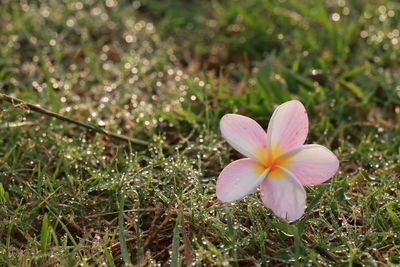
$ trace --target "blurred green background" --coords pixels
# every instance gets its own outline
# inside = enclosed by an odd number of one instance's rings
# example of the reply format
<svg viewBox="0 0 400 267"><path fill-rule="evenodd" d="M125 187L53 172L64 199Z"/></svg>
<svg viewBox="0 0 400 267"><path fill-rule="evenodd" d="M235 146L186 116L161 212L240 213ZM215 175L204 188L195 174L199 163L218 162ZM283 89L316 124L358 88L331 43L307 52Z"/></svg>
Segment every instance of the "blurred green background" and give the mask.
<svg viewBox="0 0 400 267"><path fill-rule="evenodd" d="M30 111L24 106L0 101L0 265L9 266L91 266L95 265L120 266L131 264L141 266L189 265L244 266L264 265L331 266L394 266L400 263L400 184L399 180L400 128L400 43L400 3L396 1L337 0L333 1L258 0L238 1L208 0L62 1L20 1L2 0L0 6L0 93L8 94L101 129L146 141L149 145L127 144ZM340 172L327 183L307 189L308 205L304 218L292 224L280 220L264 207L257 193L231 204L223 204L215 197L215 182L221 169L232 160L241 157L223 141L218 128L219 120L224 113L238 113L254 118L265 128L276 105L291 99L299 99L306 107L310 120L310 132L306 143L317 143L331 148L341 161Z"/></svg>

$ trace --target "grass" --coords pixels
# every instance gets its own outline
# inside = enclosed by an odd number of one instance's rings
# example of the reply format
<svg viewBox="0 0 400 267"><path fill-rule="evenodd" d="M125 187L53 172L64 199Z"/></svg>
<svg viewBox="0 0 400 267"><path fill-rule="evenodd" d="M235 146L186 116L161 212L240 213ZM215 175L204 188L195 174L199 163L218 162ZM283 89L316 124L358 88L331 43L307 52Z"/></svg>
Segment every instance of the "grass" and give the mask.
<svg viewBox="0 0 400 267"><path fill-rule="evenodd" d="M400 4L395 1L280 1L276 0L224 1L155 1L18 1L5 0L0 3L0 90L6 93L107 131L147 141L150 145L128 144L28 110L22 105L0 104L0 266L61 266L182 265L251 266L255 265L340 266L398 266L400 262L400 181L399 177L400 133L399 42ZM218 127L219 118L225 113L235 112L253 117L265 127L275 106L290 99L300 99L308 110L311 128L307 143L316 143L329 147L341 159L340 171L327 183L307 188L308 207L303 219L290 224L276 217L264 207L257 193L231 204L222 204L215 196L215 180L224 166L241 156L222 140Z"/></svg>

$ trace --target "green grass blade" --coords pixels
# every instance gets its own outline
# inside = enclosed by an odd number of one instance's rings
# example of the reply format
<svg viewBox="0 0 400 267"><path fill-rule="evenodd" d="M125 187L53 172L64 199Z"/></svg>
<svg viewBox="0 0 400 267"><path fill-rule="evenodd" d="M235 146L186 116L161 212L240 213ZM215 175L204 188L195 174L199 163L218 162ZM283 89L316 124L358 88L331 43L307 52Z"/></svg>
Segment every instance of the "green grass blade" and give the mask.
<svg viewBox="0 0 400 267"><path fill-rule="evenodd" d="M50 231L49 230L48 218L48 214L46 213L43 218L42 224L40 238L41 242L41 249L43 253L46 251L47 245L48 240Z"/></svg>
<svg viewBox="0 0 400 267"><path fill-rule="evenodd" d="M124 261L126 266L132 266L127 246L126 241L124 230L124 215L123 211L124 207L125 197L122 193L120 199L120 204L118 216L118 227L119 239L122 257Z"/></svg>
<svg viewBox="0 0 400 267"><path fill-rule="evenodd" d="M179 254L180 238L180 226L179 228L180 222L180 218L178 218L182 215L179 215L176 221L173 233L172 247L171 266L172 267L177 267L181 266L180 263Z"/></svg>

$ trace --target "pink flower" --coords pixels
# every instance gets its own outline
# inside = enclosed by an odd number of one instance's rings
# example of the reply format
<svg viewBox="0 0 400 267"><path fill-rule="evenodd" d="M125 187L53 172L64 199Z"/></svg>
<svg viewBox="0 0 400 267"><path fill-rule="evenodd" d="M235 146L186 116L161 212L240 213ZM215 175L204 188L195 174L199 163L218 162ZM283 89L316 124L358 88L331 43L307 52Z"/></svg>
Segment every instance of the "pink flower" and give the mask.
<svg viewBox="0 0 400 267"><path fill-rule="evenodd" d="M242 198L255 191L260 184L261 197L264 205L272 210L277 216L291 221L299 219L304 213L306 205L306 193L303 186L317 185L326 181L335 174L339 166L339 162L336 156L328 149L323 146L315 144L304 145L308 131L308 120L307 113L302 103L296 100L292 100L282 104L275 110L269 123L267 133L263 129L257 122L250 118L241 115L227 114L220 120L220 128L223 136L231 146L246 157L235 161L226 166L219 175L216 186L217 197L224 202L231 202Z"/></svg>

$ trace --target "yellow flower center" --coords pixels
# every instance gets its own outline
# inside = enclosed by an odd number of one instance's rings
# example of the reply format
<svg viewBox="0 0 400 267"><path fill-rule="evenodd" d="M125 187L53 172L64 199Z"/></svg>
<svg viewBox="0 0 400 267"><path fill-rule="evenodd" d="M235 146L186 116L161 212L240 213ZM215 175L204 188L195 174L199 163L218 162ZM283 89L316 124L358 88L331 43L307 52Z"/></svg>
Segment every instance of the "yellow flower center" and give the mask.
<svg viewBox="0 0 400 267"><path fill-rule="evenodd" d="M274 172L281 172L279 171L281 170L276 167L279 166L285 168L289 167L290 159L290 154L285 155L281 155L285 152L284 151L280 146L276 144L272 144L269 148L261 147L256 153L260 161L260 164L266 169L270 169L269 173Z"/></svg>

